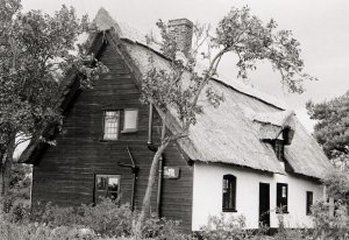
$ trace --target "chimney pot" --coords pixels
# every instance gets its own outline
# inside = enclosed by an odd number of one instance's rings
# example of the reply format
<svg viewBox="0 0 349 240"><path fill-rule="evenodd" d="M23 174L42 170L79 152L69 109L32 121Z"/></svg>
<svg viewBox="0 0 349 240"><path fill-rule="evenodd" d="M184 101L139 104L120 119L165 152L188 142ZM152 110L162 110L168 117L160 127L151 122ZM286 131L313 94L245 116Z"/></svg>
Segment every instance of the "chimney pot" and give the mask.
<svg viewBox="0 0 349 240"><path fill-rule="evenodd" d="M183 52L185 56L187 56L191 49L193 33L193 23L189 20L185 18L181 18L177 19L169 20L168 25L170 33L174 38L177 44L179 50Z"/></svg>

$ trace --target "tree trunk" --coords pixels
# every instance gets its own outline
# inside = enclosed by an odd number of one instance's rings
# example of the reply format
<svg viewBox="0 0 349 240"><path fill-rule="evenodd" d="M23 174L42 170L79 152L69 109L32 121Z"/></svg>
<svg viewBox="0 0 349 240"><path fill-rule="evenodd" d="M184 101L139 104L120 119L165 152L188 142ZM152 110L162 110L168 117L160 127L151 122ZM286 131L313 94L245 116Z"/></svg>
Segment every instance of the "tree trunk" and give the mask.
<svg viewBox="0 0 349 240"><path fill-rule="evenodd" d="M4 163L2 164L1 171L2 184L1 185L1 195L2 197L6 197L8 195L10 184L11 169L12 165L12 160L9 160L9 159L7 156L6 159Z"/></svg>
<svg viewBox="0 0 349 240"><path fill-rule="evenodd" d="M13 156L15 148L15 135L13 135L6 149L6 151L2 156L1 160L2 162L0 171L1 177L0 194L2 199L8 195L10 184L11 169L13 162Z"/></svg>
<svg viewBox="0 0 349 240"><path fill-rule="evenodd" d="M141 239L142 235L142 227L146 218L150 213L151 200L152 192L155 182L158 168L158 164L160 159L161 158L164 151L167 147L169 143L169 141L165 141L160 145L153 158L149 174L147 186L145 194L142 205L142 210L137 220L135 227L135 231L136 239Z"/></svg>

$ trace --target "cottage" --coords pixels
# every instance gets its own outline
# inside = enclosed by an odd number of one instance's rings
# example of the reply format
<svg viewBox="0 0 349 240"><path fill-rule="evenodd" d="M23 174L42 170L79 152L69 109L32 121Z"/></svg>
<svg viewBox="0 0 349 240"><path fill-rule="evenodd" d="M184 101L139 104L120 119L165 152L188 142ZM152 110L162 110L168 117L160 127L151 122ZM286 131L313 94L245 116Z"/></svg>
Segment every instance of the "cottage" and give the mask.
<svg viewBox="0 0 349 240"><path fill-rule="evenodd" d="M180 220L185 231L196 230L207 223L208 217L216 215L245 215L247 228L258 228L260 223L273 227L278 227L278 214L284 215L286 227L312 227L310 205L323 197L323 188L320 181L331 166L319 146L305 130L293 112L288 110L278 101L267 95L232 81L212 79L208 86L224 94L225 100L218 109L205 103L205 95L199 99L204 106L204 113L199 116L197 124L191 128L189 137L167 147L160 165L152 202L152 211L163 217ZM92 89L80 89L78 76L71 74L64 84L61 104L65 117L61 131L46 129L33 139L21 157L21 161L34 165L33 175L32 196L33 203L49 201L62 206L69 206L97 202L100 196L116 198L122 203L129 203L133 209L140 209L145 190L153 153L151 143L156 145L161 125L161 113L152 107L141 104L139 86L143 75L149 68L148 57L152 56L157 67L167 69L169 64L155 46L148 46L144 36L131 28L113 20L105 10L101 9L94 20L101 31L93 36L91 50L110 70L97 81ZM178 39L184 52L190 47L192 23L184 18L170 21L171 28L180 28ZM57 139L57 146L50 146L39 141L40 135ZM168 123L169 130L175 131L176 120L174 116Z"/></svg>

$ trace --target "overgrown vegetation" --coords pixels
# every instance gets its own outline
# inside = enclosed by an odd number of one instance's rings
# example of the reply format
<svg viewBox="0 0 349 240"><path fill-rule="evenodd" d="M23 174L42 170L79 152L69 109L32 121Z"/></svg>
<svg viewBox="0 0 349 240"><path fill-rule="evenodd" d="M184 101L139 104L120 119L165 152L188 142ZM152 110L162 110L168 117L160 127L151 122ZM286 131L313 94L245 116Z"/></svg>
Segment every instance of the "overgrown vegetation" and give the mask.
<svg viewBox="0 0 349 240"><path fill-rule="evenodd" d="M117 206L111 199L104 199L97 205L82 205L78 207L69 207L65 208L53 206L49 203L36 205L34 209L30 209L27 199L29 195L16 190L28 182L28 168L18 164L18 169L14 169L11 192L12 192L11 201L2 202L0 217L0 233L1 239L16 240L51 240L73 240L106 239L129 240L138 238L135 226L140 213L131 211L128 205ZM267 236L268 228L262 228L257 231L245 230L245 221L242 216L229 218L225 215L212 217L206 226L202 227L200 232L192 234L184 234L178 231L179 222L151 217L146 218L142 227L142 233L139 239L174 240L202 240L245 240L249 239L256 240L311 240L326 239L330 240L343 239L348 239L349 235L349 174L341 172L332 172L324 181L329 199L315 203L312 209L314 224L314 229L308 230L292 230L285 228L282 220L276 233L272 236Z"/></svg>
<svg viewBox="0 0 349 240"><path fill-rule="evenodd" d="M349 170L349 97L349 90L343 95L331 100L318 103L308 102L306 107L311 118L317 121L314 128L314 136L321 146L326 154L331 160L334 165L343 169Z"/></svg>
<svg viewBox="0 0 349 240"><path fill-rule="evenodd" d="M32 139L48 142L52 139L45 139L44 130L49 126L55 126L61 122L61 99L64 89L63 81L70 72L80 74L82 86L90 86L92 81L98 79L99 74L106 71L105 66L98 62L88 50L89 42L82 44L76 44L80 34L87 34L93 30L86 16L78 18L73 7L69 8L63 5L60 10L50 15L35 9L25 13L22 9L21 0L0 0L0 7L0 141L0 172L1 178L0 195L8 195L10 172L15 148L25 141Z"/></svg>
<svg viewBox="0 0 349 240"><path fill-rule="evenodd" d="M191 239L196 240L249 240L301 240L306 239L310 240L325 239L329 240L342 239L348 239L349 235L349 225L348 206L339 200L335 205L323 201L316 203L313 209L314 224L315 228L311 231L307 230L291 230L286 228L281 224L276 233L272 236L267 235L269 229L263 228L258 231L252 231L244 229L245 224L244 217L228 218L224 215L211 218L207 226L204 226L201 231L193 234L184 234L178 231L179 222L171 221L165 219L147 218L142 228L142 232L141 239L135 232L135 223L138 219L139 213L131 211L128 205L123 205L119 207L112 201L108 199L104 199L101 203L95 206L89 205L82 205L79 207L62 208L48 204L35 206L36 211L30 211L29 206L18 202L7 211L0 214L0 233L1 239L16 240L52 240L78 240L101 239L119 240L150 239L163 240L167 239L176 240L187 240ZM331 209L334 209L334 213L331 213Z"/></svg>
<svg viewBox="0 0 349 240"><path fill-rule="evenodd" d="M65 208L53 206L49 203L44 205L37 204L34 211L30 210L29 205L24 205L20 203L13 205L7 212L3 212L0 216L0 236L4 239L92 239L101 238L105 239L112 238L132 238L134 235L133 228L134 223L139 213L131 211L128 205L117 206L112 200L104 199L101 203L95 206L91 205L82 205L78 207L69 207ZM182 234L175 230L179 223L174 221L154 218L147 218L142 228L142 238L160 239L187 239L187 236Z"/></svg>
<svg viewBox="0 0 349 240"><path fill-rule="evenodd" d="M328 199L319 202L314 205L312 210L314 219L314 236L323 239L349 239L349 173L347 172L336 171L329 174L327 178L323 181L326 186Z"/></svg>
<svg viewBox="0 0 349 240"><path fill-rule="evenodd" d="M15 164L12 169L9 199L1 201L0 226L0 239L17 240L51 240L85 240L94 239L127 240L136 239L135 225L140 213L131 211L128 205L117 206L111 199L105 199L95 206L91 205L82 205L78 207L69 207L65 208L54 206L49 203L36 205L34 209L30 209L29 198L30 174L31 170L29 166L20 164ZM337 171L329 174L323 182L326 186L328 199L314 203L312 210L314 229L308 230L292 230L285 228L281 217L279 228L273 236L267 236L268 228L263 228L256 231L245 230L245 221L243 217L228 217L224 215L212 217L206 226L202 227L200 232L191 235L182 233L177 230L180 225L179 222L151 217L146 218L142 227L141 239L153 239L160 240L164 239L183 240L223 240L227 239L234 240L291 240L349 239L349 173Z"/></svg>

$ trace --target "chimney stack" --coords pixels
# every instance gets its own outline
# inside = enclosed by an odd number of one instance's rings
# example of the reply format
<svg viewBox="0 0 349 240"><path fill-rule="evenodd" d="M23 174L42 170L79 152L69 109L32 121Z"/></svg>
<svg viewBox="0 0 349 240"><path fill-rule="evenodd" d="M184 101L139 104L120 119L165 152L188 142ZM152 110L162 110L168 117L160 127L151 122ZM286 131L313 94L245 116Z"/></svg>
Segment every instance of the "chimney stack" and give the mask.
<svg viewBox="0 0 349 240"><path fill-rule="evenodd" d="M179 18L181 19L177 19L169 20L168 25L170 34L173 35L179 49L179 50L183 52L186 57L191 49L193 33L193 23L189 20L185 18Z"/></svg>

